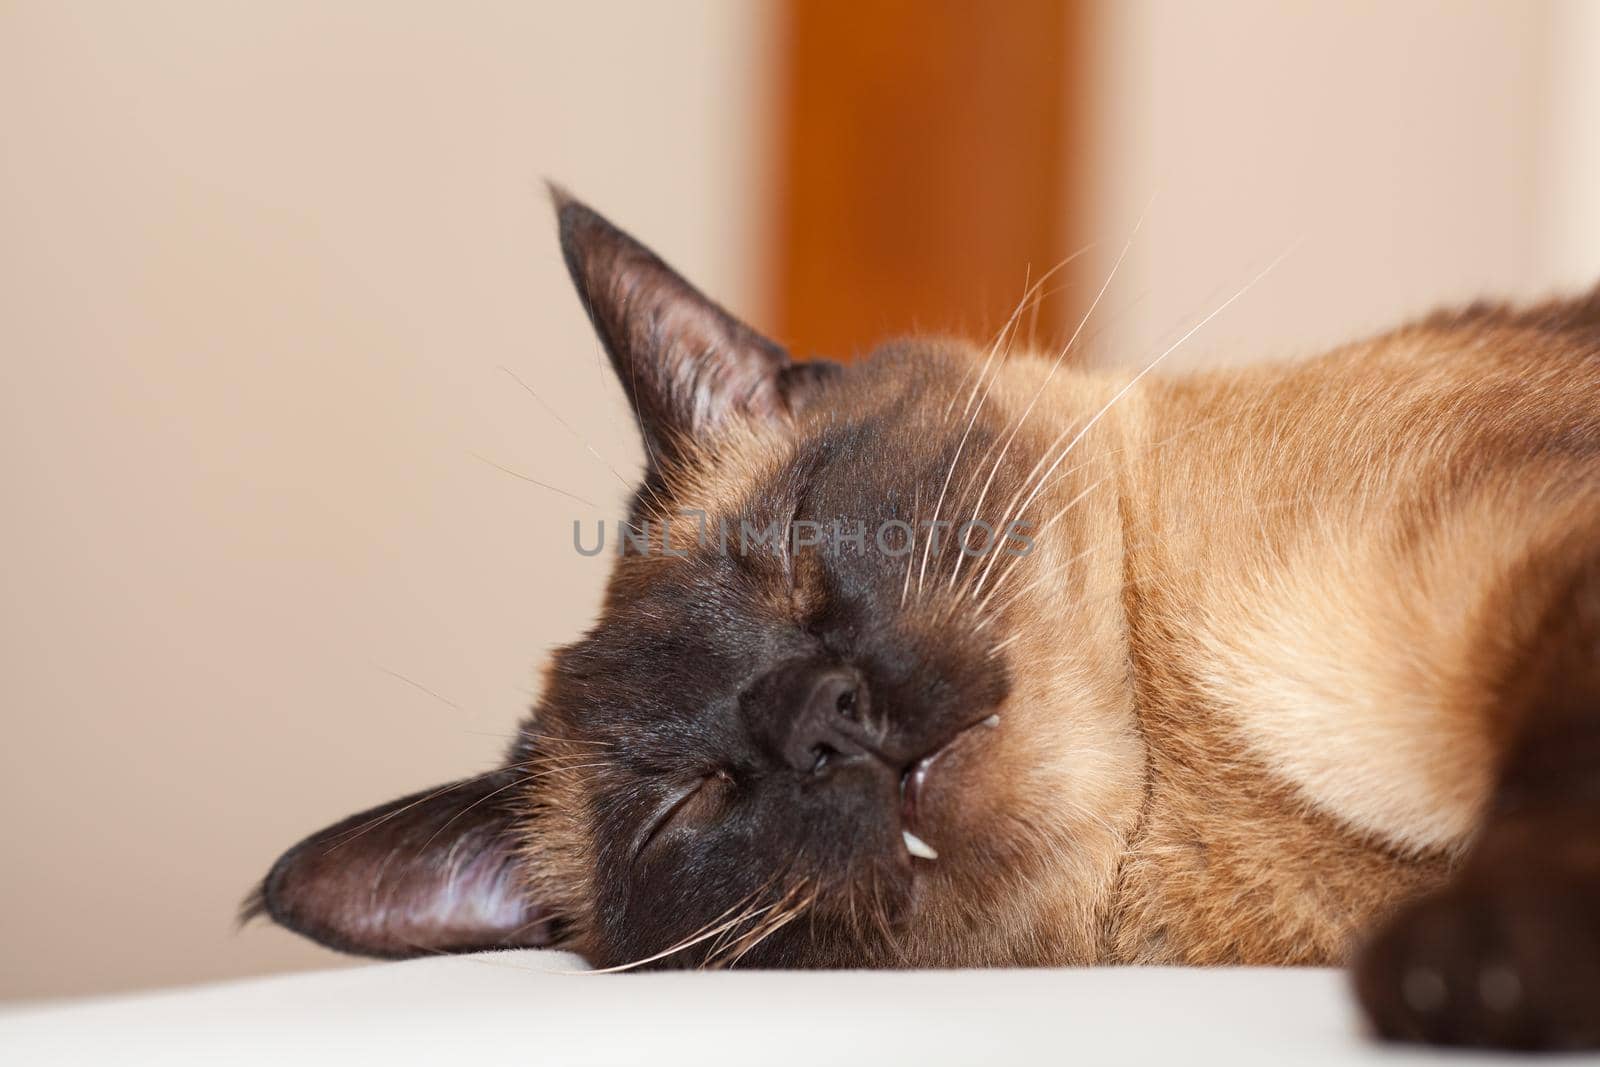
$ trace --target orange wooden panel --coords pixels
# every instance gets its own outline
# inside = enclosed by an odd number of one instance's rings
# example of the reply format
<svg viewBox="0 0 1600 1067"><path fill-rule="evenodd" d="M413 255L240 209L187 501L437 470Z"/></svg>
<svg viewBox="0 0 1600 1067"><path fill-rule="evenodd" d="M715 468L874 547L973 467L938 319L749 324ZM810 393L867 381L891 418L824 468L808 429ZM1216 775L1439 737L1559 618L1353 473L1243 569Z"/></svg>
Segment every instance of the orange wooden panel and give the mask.
<svg viewBox="0 0 1600 1067"><path fill-rule="evenodd" d="M922 329L988 335L1002 322L1021 295L1029 268L1035 277L1063 258L1075 184L1066 163L1082 123L1069 103L1068 60L1081 40L1086 0L788 0L785 25L774 308L777 335L797 353L848 357L889 336ZM1040 339L1056 336L1070 301L1057 297L1039 310Z"/></svg>

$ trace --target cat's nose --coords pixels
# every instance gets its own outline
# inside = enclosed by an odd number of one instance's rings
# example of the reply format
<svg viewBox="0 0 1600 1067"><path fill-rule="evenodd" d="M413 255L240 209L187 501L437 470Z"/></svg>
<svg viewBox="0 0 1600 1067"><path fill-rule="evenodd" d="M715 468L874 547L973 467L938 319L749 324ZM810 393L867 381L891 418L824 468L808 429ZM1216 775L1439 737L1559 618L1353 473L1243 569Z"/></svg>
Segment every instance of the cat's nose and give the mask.
<svg viewBox="0 0 1600 1067"><path fill-rule="evenodd" d="M800 702L785 750L786 762L797 771L821 773L840 761L872 756L871 738L863 725L868 710L865 686L858 673L848 668L835 668L821 672L810 681L809 690Z"/></svg>
<svg viewBox="0 0 1600 1067"><path fill-rule="evenodd" d="M833 664L788 664L769 674L758 688L759 718L763 719L768 739L785 765L800 773L821 775L848 763L872 760L883 762L878 746L881 740L873 719L866 679L854 668Z"/></svg>

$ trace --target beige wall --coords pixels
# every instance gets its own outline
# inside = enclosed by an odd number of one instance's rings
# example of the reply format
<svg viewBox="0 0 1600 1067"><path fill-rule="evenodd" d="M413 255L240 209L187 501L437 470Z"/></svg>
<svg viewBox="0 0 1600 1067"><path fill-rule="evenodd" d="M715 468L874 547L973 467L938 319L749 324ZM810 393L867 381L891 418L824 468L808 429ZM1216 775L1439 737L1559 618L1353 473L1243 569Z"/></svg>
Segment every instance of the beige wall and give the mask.
<svg viewBox="0 0 1600 1067"><path fill-rule="evenodd" d="M614 478L496 366L514 367L622 472L635 469L635 442L559 263L540 179L555 176L641 232L739 308L754 302L766 10L739 0L712 2L396 4L371 2L0 4L0 453L4 738L0 754L0 995L40 995L188 981L330 962L334 957L272 929L231 930L234 906L282 847L337 815L489 765L527 701L540 655L588 620L604 567L569 548L574 505L485 465L474 452L608 505L621 495ZM385 672L400 672L451 702L432 698Z"/></svg>
<svg viewBox="0 0 1600 1067"><path fill-rule="evenodd" d="M1516 0L1348 0L1319 4L1258 0L1123 0L1102 5L1094 55L1092 201L1101 278L1146 207L1145 223L1102 310L1100 353L1107 360L1142 364L1287 249L1290 255L1249 294L1173 354L1173 366L1302 354L1396 322L1441 301L1537 294L1600 280L1600 160L1600 26L1592 0L1547 5Z"/></svg>
<svg viewBox="0 0 1600 1067"><path fill-rule="evenodd" d="M1539 220L1544 267L1564 285L1590 285L1600 282L1600 4L1592 0L1555 0L1548 9L1546 37L1549 60L1546 81L1547 99L1541 149L1541 212Z"/></svg>
<svg viewBox="0 0 1600 1067"><path fill-rule="evenodd" d="M611 474L496 367L514 367L624 474L637 462L631 431L560 269L537 179L557 176L651 240L736 308L757 311L769 8L740 2L572 4L38 3L0 5L0 550L0 676L6 743L0 749L0 995L42 995L178 982L333 962L316 948L264 927L233 934L234 904L281 848L334 816L489 764L527 700L539 657L588 619L604 567L570 550L572 504L485 465L474 452L609 505L621 494ZM1192 342L1192 357L1233 359L1303 351L1448 297L1538 290L1597 271L1595 45L1593 6L1504 3L1139 3L1106 3L1096 41L1095 225L1112 253L1152 194L1157 197L1105 317L1104 357L1135 363L1296 239L1300 246L1270 279Z"/></svg>

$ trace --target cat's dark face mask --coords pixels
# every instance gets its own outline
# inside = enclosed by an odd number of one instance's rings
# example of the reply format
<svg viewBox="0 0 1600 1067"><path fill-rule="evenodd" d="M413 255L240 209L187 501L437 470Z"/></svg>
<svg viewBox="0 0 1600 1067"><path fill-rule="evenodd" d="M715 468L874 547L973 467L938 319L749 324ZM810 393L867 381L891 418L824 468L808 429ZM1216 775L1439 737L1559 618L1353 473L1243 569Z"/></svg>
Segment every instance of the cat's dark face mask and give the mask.
<svg viewBox="0 0 1600 1067"><path fill-rule="evenodd" d="M1035 525L1013 518L1041 468L1014 412L980 392L985 355L951 342L893 346L848 369L823 361L799 363L702 296L652 254L583 205L557 196L563 252L585 307L638 414L648 460L622 539L599 624L553 659L541 700L503 769L355 816L298 845L271 871L255 906L285 925L341 949L383 955L521 945L572 946L595 964L823 966L1028 962L1042 954L1032 893L1056 883L1064 845L1048 802L1065 757L1012 723L1017 684L1006 648L1018 635L1016 592L1061 558L1033 559ZM960 467L962 455L1001 458Z"/></svg>

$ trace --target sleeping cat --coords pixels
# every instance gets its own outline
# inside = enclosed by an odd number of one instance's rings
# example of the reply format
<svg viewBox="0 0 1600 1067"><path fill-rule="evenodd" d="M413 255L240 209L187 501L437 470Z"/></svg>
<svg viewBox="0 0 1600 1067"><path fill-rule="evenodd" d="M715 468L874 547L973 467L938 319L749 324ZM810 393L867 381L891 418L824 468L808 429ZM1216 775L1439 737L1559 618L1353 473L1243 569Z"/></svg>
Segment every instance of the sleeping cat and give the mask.
<svg viewBox="0 0 1600 1067"><path fill-rule="evenodd" d="M943 339L900 340L851 365L793 361L587 207L556 194L562 250L584 306L637 413L648 459L597 625L554 657L538 704L502 768L355 815L305 840L276 863L249 909L336 949L385 957L515 946L566 946L601 968L1046 966L1095 963L1328 964L1352 961L1357 995L1379 1035L1441 1043L1567 1048L1600 1044L1600 296L1518 312L1484 306L1434 317L1305 363L1171 377L1089 374L1062 352L1016 351L1017 315L988 346Z"/></svg>

